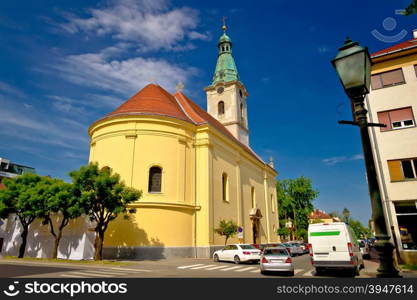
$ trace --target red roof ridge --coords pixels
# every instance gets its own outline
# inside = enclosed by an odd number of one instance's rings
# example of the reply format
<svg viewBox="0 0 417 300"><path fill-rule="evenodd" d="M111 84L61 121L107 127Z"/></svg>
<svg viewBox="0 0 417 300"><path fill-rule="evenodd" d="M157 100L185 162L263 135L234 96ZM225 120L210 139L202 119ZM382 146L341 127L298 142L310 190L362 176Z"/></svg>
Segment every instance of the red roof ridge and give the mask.
<svg viewBox="0 0 417 300"><path fill-rule="evenodd" d="M383 49L371 54L371 57L374 58L402 51L410 49L417 47L417 38L413 38L413 39L406 41L400 43L387 48Z"/></svg>

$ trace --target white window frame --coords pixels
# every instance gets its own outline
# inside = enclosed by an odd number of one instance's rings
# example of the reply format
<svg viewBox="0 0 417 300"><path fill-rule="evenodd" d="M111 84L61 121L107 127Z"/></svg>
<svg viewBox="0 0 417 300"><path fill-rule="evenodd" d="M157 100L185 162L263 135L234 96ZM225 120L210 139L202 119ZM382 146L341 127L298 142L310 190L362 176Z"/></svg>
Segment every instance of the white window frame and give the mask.
<svg viewBox="0 0 417 300"><path fill-rule="evenodd" d="M394 130L405 128L414 127L415 125L414 120L412 119L408 119L406 120L396 121L391 123L391 128ZM406 121L412 121L413 124L411 125L405 125L404 122ZM401 123L401 126L399 127L394 127L394 123Z"/></svg>

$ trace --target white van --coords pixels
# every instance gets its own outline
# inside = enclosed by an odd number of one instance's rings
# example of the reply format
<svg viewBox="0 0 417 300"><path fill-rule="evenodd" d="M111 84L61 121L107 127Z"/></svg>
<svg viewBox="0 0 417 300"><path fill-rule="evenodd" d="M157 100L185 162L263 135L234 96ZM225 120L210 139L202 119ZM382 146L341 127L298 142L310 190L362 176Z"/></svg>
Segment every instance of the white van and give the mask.
<svg viewBox="0 0 417 300"><path fill-rule="evenodd" d="M347 269L352 271L355 275L359 275L359 269L364 267L364 264L358 241L350 227L346 224L341 222L335 223L326 223L310 224L308 230L309 253L311 258L311 264L315 267L317 276L319 275L326 269Z"/></svg>

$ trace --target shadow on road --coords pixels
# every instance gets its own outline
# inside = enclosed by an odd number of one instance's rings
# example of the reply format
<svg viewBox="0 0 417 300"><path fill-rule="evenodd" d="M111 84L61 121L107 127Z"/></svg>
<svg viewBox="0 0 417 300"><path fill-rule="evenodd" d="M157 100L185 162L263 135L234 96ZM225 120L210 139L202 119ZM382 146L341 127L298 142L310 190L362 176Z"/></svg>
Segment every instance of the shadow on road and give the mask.
<svg viewBox="0 0 417 300"><path fill-rule="evenodd" d="M77 269L65 268L54 267L34 266L27 266L12 264L1 264L0 278L8 278L22 276L27 276L34 275L51 273L76 270Z"/></svg>

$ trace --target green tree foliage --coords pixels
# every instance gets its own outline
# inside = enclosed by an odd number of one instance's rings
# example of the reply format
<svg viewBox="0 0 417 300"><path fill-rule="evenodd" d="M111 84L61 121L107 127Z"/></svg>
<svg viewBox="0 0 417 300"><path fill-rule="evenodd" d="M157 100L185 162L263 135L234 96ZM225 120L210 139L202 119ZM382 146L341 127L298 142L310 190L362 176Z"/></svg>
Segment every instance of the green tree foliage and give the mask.
<svg viewBox="0 0 417 300"><path fill-rule="evenodd" d="M352 219L350 219L349 224L349 225L352 229L358 239L363 238L369 238L371 237L371 233L369 229L370 228L365 227L360 221Z"/></svg>
<svg viewBox="0 0 417 300"><path fill-rule="evenodd" d="M73 185L57 179L54 179L51 184L48 191L43 219L44 219L44 224L49 224L50 232L54 238L54 245L52 251L52 258L57 258L59 244L63 234L63 230L68 224L71 219L77 218L83 214L83 208L79 198L75 197ZM56 226L54 220L58 222Z"/></svg>
<svg viewBox="0 0 417 300"><path fill-rule="evenodd" d="M120 213L133 213L135 209L128 209L128 205L141 197L142 192L125 186L117 173L113 173L111 168L107 167L99 168L97 163L90 163L89 165L83 166L78 170L70 172L74 188L74 195L80 199L81 205L86 215L88 215L91 221L95 222L95 229L96 235L94 260L101 260L103 247L104 235L110 221L114 220Z"/></svg>
<svg viewBox="0 0 417 300"><path fill-rule="evenodd" d="M220 235L225 237L225 245L226 245L229 238L234 236L237 233L238 229L238 225L232 220L226 220L222 219L221 221L220 219L219 226L213 230Z"/></svg>
<svg viewBox="0 0 417 300"><path fill-rule="evenodd" d="M22 231L21 235L22 241L19 251L18 257L23 258L25 253L29 228L30 225L36 218L44 216L45 208L45 202L50 186L52 183L52 179L48 177L42 177L38 175L29 173L18 177L10 179L5 179L4 182L6 189L0 191L0 217L4 218L11 214L15 214L19 220L22 226Z"/></svg>
<svg viewBox="0 0 417 300"><path fill-rule="evenodd" d="M417 0L412 0L412 1L408 7L406 9L405 7L404 15L409 15L416 14L417 12Z"/></svg>
<svg viewBox="0 0 417 300"><path fill-rule="evenodd" d="M343 218L342 220L347 224L349 224L350 218L350 211L346 208L344 208L342 212Z"/></svg>
<svg viewBox="0 0 417 300"><path fill-rule="evenodd" d="M303 237L305 232L308 228L310 214L314 208L312 202L318 196L319 192L313 188L311 179L302 176L295 179L285 179L277 182L277 190L279 214L280 219L286 220L290 217L293 221L293 225L295 230L295 237L298 239Z"/></svg>

